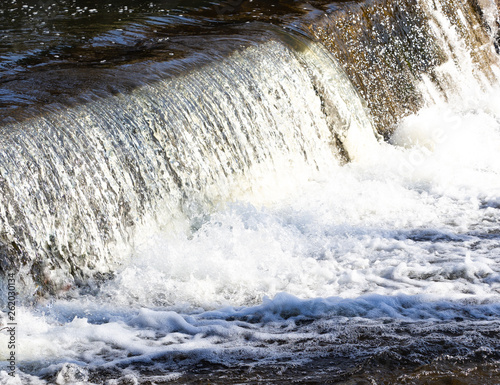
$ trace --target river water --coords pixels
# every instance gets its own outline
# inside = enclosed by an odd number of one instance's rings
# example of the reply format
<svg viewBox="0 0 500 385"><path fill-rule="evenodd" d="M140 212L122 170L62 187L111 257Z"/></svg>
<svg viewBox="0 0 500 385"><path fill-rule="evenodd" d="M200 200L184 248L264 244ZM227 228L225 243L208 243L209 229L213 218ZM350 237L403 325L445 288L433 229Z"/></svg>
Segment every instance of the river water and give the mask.
<svg viewBox="0 0 500 385"><path fill-rule="evenodd" d="M474 53L437 6L431 11L442 29L441 61L415 81L422 98L383 133L357 85L328 49L305 35L304 22L353 4L242 1L218 4L200 1L153 2L111 1L109 5L88 1L30 2L13 0L1 6L0 27L2 137L0 141L2 271L17 274L15 377L9 375L9 329L0 330L0 383L11 384L321 383L358 384L500 384L500 92L497 62L483 63L489 70L481 72L474 62ZM483 5L486 20L496 20L493 8ZM493 30L487 48L494 54ZM8 324L6 309L2 323Z"/></svg>

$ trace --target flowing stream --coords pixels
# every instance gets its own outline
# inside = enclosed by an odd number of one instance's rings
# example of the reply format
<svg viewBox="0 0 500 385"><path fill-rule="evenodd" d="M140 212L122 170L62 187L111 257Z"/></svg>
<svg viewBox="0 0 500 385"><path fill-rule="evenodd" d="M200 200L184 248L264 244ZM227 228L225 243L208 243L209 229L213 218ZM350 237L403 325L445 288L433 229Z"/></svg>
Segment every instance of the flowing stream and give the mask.
<svg viewBox="0 0 500 385"><path fill-rule="evenodd" d="M116 2L101 6L89 0L44 2L10 0L0 11L0 263L2 314L0 336L0 384L322 383L357 384L500 384L500 70L497 52L498 9L495 1L415 0L348 2L281 2L275 6L260 1L222 2L188 1ZM10 277L15 276L15 328L10 329L9 297ZM15 329L15 349L9 345ZM9 366L14 351L15 371Z"/></svg>

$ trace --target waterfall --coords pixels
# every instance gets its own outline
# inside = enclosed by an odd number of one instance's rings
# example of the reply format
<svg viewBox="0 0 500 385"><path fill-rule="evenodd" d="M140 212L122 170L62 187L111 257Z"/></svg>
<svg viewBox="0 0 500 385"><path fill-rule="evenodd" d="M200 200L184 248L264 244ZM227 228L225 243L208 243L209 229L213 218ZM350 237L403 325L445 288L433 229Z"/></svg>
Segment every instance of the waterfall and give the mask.
<svg viewBox="0 0 500 385"><path fill-rule="evenodd" d="M0 141L0 264L2 271L20 270L40 293L49 292L107 277L121 262L130 256L136 233L147 226L177 230L177 219L188 217L194 229L204 216L226 202L242 199L257 201L273 189L273 179L292 174L296 180L327 174L332 166L367 156L379 133L388 137L398 120L425 105L467 93L470 79L485 87L498 77L497 58L493 43L496 37L496 6L492 1L376 0L363 3L334 4L325 15L315 15L293 26L294 32L285 32L277 27L268 26L269 37L263 41L245 44L224 57L141 86L127 93L120 93L3 126Z"/></svg>
<svg viewBox="0 0 500 385"><path fill-rule="evenodd" d="M193 221L222 202L240 199L245 195L255 196L259 189L272 189L273 179L287 173L309 178L325 172L340 161L354 157L360 150L360 143L348 145L348 136L356 132L374 142L371 124L359 97L341 69L324 48L301 37L276 32L274 38L262 44L245 47L223 59L184 74L141 87L128 94L122 94L4 127L0 146L1 202L1 261L3 270L20 269L35 280L40 291L53 291L90 279L103 277L129 254L137 228L153 223L162 229L174 226L176 218L186 216ZM265 178L271 181L269 185L261 184Z"/></svg>
<svg viewBox="0 0 500 385"><path fill-rule="evenodd" d="M499 0L437 0L291 1L122 1L115 3L82 0L29 3L10 0L11 8L0 8L0 254L0 383L38 384L209 383L487 383L499 376L498 332L500 325L500 125Z"/></svg>

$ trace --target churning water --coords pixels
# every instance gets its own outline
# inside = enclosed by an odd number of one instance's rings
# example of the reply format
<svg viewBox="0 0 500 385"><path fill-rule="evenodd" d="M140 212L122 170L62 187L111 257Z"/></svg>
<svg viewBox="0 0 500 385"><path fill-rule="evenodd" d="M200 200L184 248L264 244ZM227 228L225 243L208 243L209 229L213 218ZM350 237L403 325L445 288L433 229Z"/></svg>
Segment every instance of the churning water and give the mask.
<svg viewBox="0 0 500 385"><path fill-rule="evenodd" d="M376 132L370 110L340 63L325 46L298 33L259 23L240 26L235 36L213 39L232 52L200 60L173 75L144 76L145 58L138 65L141 84L111 96L89 97L83 103L61 106L27 118L15 115L3 126L0 141L0 200L2 272L16 272L16 377L9 376L9 333L0 331L0 382L11 384L307 383L408 384L500 384L500 88L494 79L499 72L496 61L475 63L476 51L493 50L496 14L493 3L482 2L484 28L489 31L490 42L475 48L462 38L445 11L448 2L407 1L431 20L424 32L432 36L440 59L411 86L420 99L416 112L402 114L385 142ZM120 68L105 69L113 76L129 72L129 60ZM157 58L145 62L152 66L186 66L179 61L165 65ZM409 35L424 33L400 20ZM203 48L185 50L189 63ZM22 101L13 109L28 108ZM16 71L37 71L19 66Z"/></svg>

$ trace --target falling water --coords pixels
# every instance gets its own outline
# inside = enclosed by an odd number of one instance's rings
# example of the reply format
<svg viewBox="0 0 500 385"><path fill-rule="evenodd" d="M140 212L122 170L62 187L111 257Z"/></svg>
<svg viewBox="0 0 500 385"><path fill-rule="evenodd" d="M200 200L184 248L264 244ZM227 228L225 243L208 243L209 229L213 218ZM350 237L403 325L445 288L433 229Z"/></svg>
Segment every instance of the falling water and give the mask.
<svg viewBox="0 0 500 385"><path fill-rule="evenodd" d="M310 177L326 172L343 157L355 157L357 144L348 149L338 145L349 135L370 130L370 122L356 92L322 47L288 36L284 36L297 46L293 48L278 40L278 35L274 41L244 48L221 61L178 77L142 87L129 94L101 100L4 128L1 156L2 190L2 237L6 269L21 268L40 285L62 287L97 273L105 273L128 254L127 249L134 243L134 232L142 226L169 227L178 217L187 216L194 221L225 201L242 199L247 195L265 188L268 200L280 174L289 173ZM339 84L334 88L325 88L324 84Z"/></svg>
<svg viewBox="0 0 500 385"><path fill-rule="evenodd" d="M221 7L168 8L168 14L121 21L118 29L83 36L92 42L79 48L50 48L47 55L68 55L55 63L40 54L34 67L22 65L35 54L22 45L16 53L24 58L12 70L11 55L4 60L9 82L23 101L7 100L0 141L0 265L3 276L15 272L17 291L16 377L10 376L7 361L0 366L0 381L7 383L108 384L133 383L251 382L416 383L456 381L497 385L500 374L497 333L500 323L499 201L500 99L498 56L496 52L498 9L493 1L378 0L281 7L279 22L261 15L265 6L259 2ZM49 78L58 64L56 73L70 74L69 84L99 73L87 89L56 92L52 83L23 90L24 79ZM131 49L108 67L109 51L96 48L119 35ZM8 359L9 333L0 330L0 357ZM79 55L91 64L73 65L73 58ZM171 34L173 22L183 33ZM0 290L7 297L7 279Z"/></svg>

